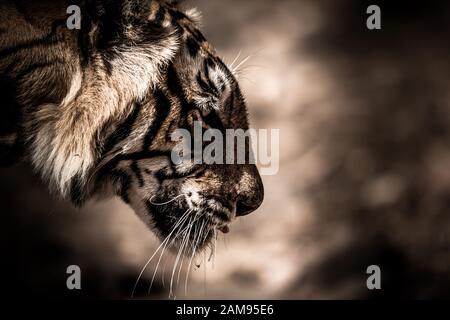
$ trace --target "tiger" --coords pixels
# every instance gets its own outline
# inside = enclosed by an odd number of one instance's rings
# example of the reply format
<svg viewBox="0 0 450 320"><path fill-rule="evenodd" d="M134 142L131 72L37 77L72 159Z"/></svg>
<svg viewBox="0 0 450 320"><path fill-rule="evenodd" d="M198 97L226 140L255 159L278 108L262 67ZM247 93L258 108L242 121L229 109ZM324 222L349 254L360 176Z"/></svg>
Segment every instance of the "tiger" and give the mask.
<svg viewBox="0 0 450 320"><path fill-rule="evenodd" d="M190 246L184 253L195 254L210 244L218 231L227 233L233 221L258 209L264 198L263 182L256 166L252 163L208 164L191 162L179 164L172 162L171 153L177 142L170 137L178 129L193 130L194 124L200 122L203 129L214 128L223 132L227 129L249 129L247 106L235 75L200 31L200 15L196 9L183 10L179 2L156 0L103 0L55 1L1 0L0 21L0 85L2 112L0 127L1 165L10 165L20 162L28 163L52 193L80 208L89 200L120 197L162 241L171 237L173 247L178 249L183 242L174 236L183 233ZM81 13L80 28L67 28L67 7L77 5Z"/></svg>

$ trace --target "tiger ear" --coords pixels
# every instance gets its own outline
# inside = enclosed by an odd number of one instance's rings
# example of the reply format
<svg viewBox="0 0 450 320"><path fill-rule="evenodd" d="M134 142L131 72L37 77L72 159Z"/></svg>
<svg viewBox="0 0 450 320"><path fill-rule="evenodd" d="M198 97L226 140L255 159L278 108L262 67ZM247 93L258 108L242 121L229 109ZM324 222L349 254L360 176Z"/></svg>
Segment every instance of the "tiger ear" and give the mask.
<svg viewBox="0 0 450 320"><path fill-rule="evenodd" d="M194 8L196 7L185 10L182 10L185 15L195 24L198 26L200 26L201 25L202 15L200 11L196 8ZM168 0L167 3L176 7L185 2L185 0Z"/></svg>
<svg viewBox="0 0 450 320"><path fill-rule="evenodd" d="M200 26L201 24L202 19L202 15L200 11L196 8L191 8L187 10L184 13L195 25Z"/></svg>

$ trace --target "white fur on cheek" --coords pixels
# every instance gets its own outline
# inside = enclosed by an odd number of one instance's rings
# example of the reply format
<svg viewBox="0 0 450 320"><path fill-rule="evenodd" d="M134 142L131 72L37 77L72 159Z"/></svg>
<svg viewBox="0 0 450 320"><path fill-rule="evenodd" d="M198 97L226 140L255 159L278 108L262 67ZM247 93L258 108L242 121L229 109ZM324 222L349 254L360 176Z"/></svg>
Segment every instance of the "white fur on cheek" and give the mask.
<svg viewBox="0 0 450 320"><path fill-rule="evenodd" d="M195 182L189 181L183 184L181 188L181 194L184 194L185 196L186 201L190 209L194 210L198 209L198 205L200 204L201 200L199 193L199 189Z"/></svg>
<svg viewBox="0 0 450 320"><path fill-rule="evenodd" d="M42 110L42 114L38 113L38 117L43 125L37 132L31 148L32 162L35 168L40 171L44 179L50 182L52 188L56 189L63 195L67 192L69 180L79 172L86 172L92 160L91 153L89 149L89 145L86 146L75 141L67 141L62 137L58 137L53 124L56 117L55 113L61 108L72 102L81 87L81 81L82 77L79 69L73 76L68 94L64 99L60 106L52 105L41 106ZM61 150L70 150L73 156L69 156Z"/></svg>

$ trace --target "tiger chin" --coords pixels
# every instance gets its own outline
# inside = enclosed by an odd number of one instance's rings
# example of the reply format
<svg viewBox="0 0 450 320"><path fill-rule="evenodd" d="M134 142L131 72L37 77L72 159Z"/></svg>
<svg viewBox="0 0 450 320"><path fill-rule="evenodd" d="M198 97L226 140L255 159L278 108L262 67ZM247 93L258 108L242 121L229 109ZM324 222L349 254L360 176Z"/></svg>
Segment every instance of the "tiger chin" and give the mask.
<svg viewBox="0 0 450 320"><path fill-rule="evenodd" d="M205 129L248 129L246 104L236 79L198 29L199 14L194 10L182 11L177 3L146 0L34 1L1 1L0 20L0 88L6 117L1 123L0 134L1 164L11 164L21 161L29 162L53 192L80 207L91 198L120 196L163 241L170 239L174 247L185 246L187 254L202 250L209 244L217 231L228 232L231 221L257 209L263 201L263 184L254 164L173 164L171 153L175 145L170 136L177 128L192 130L195 121L200 121ZM81 29L69 30L66 25L66 8L72 4L79 5L82 14Z"/></svg>

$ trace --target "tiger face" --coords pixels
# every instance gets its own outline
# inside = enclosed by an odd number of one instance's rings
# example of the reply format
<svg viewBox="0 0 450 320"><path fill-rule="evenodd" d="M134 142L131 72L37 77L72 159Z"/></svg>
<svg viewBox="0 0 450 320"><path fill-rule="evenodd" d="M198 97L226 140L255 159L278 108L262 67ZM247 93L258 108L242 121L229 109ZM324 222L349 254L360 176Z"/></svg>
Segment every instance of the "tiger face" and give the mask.
<svg viewBox="0 0 450 320"><path fill-rule="evenodd" d="M175 25L179 39L179 49L162 73L160 79L142 101L136 102L128 116L113 130L117 133L110 136L112 140L122 137L136 137L132 143L126 139L114 142L114 146L105 151L105 160L97 177L97 183L109 189L129 204L146 224L152 227L162 240L169 238L174 247L184 246L184 253L198 251L205 247L216 234L217 230L228 232L228 225L237 217L251 213L259 207L263 199L263 185L255 164L197 164L192 161L175 164L171 158L171 153L176 144L171 137L175 130L184 129L193 132L195 122L200 123L204 130L214 128L223 132L227 129L248 129L246 105L236 79L198 29L193 19L174 8L161 6L157 14Z"/></svg>
<svg viewBox="0 0 450 320"><path fill-rule="evenodd" d="M120 196L163 240L185 248L184 252L195 252L205 247L218 229L227 232L230 221L257 209L263 200L263 186L255 164L208 164L192 162L173 163L171 155L177 144L171 135L179 129L192 131L196 123L201 123L202 129L214 128L223 132L227 129L248 129L248 123L245 102L235 78L197 28L196 17L192 11L183 13L174 2L150 0L85 0L81 1L51 0L33 1L17 0L17 6L11 2L1 2L0 27L4 35L0 44L0 79L15 89L1 91L18 117L11 120L14 124L5 139L12 150L20 150L20 157L27 160L55 193L79 206L92 197ZM80 30L68 30L65 22L67 5L75 3L80 6L83 17ZM34 19L24 19L31 13Z"/></svg>

